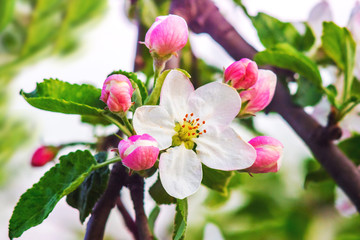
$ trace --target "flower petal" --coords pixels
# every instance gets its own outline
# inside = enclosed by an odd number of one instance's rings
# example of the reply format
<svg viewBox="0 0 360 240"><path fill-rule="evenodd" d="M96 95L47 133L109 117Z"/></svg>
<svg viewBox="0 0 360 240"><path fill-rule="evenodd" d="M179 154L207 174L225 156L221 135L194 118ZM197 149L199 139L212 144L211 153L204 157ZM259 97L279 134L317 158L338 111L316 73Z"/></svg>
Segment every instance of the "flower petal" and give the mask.
<svg viewBox="0 0 360 240"><path fill-rule="evenodd" d="M189 108L190 112L192 112L203 121L207 121L207 125L216 125L224 127L228 126L235 117L239 113L241 105L241 100L237 92L234 88L222 83L214 82L205 85L195 90L190 96L188 100Z"/></svg>
<svg viewBox="0 0 360 240"><path fill-rule="evenodd" d="M173 70L168 73L162 87L160 99L160 106L164 107L168 112L172 118L179 122L184 118L184 116L187 112L188 107L187 106L187 101L186 101L190 94L194 91L194 87L188 78L181 72L177 70Z"/></svg>
<svg viewBox="0 0 360 240"><path fill-rule="evenodd" d="M133 123L135 131L139 134L148 134L155 138L159 145L160 150L167 148L171 146L172 140L172 136L176 134L174 129L175 123L164 108L160 106L143 106L138 108L135 112L133 119Z"/></svg>
<svg viewBox="0 0 360 240"><path fill-rule="evenodd" d="M212 128L207 128L207 132L194 140L197 144L196 151L198 156L203 163L207 166L211 168L222 170L235 170L244 169L250 167L255 162L256 156L256 152L254 148L249 144L240 138L235 132L232 128L228 127L221 131L214 127L210 127Z"/></svg>
<svg viewBox="0 0 360 240"><path fill-rule="evenodd" d="M202 168L201 163L194 151L186 149L183 144L177 147L172 148L167 151L160 156L159 166L160 178L162 184L167 193L175 198L182 199L196 192L199 187L201 183L202 177Z"/></svg>

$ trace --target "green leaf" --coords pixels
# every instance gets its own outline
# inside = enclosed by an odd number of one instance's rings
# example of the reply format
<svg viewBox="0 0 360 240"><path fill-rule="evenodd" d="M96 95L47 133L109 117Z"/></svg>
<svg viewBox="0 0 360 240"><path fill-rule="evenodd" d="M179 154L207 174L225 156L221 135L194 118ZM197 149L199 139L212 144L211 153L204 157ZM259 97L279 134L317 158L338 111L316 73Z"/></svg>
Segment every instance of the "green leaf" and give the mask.
<svg viewBox="0 0 360 240"><path fill-rule="evenodd" d="M60 157L60 163L56 165L52 168L41 178L39 182L35 184L22 195L13 212L9 226L9 236L11 239L16 238L21 236L23 232L30 228L39 224L47 217L61 198L75 190L92 171L92 167L96 165L96 161L89 151L77 151L64 156Z"/></svg>
<svg viewBox="0 0 360 240"><path fill-rule="evenodd" d="M202 165L203 175L202 184L224 195L228 195L228 191L227 187L234 172L230 171L223 171L209 168L203 164Z"/></svg>
<svg viewBox="0 0 360 240"><path fill-rule="evenodd" d="M216 191L210 190L204 202L205 205L210 208L217 208L222 206L229 200L230 196L230 194L225 195L221 194L220 193Z"/></svg>
<svg viewBox="0 0 360 240"><path fill-rule="evenodd" d="M346 155L348 157L357 165L360 165L360 135L356 135L352 137L342 141L338 144L338 146Z"/></svg>
<svg viewBox="0 0 360 240"><path fill-rule="evenodd" d="M151 196L158 205L163 204L171 204L176 203L176 199L168 194L165 190L162 185L159 176L157 180L155 183L151 188L150 186L149 192Z"/></svg>
<svg viewBox="0 0 360 240"><path fill-rule="evenodd" d="M351 89L351 95L356 97L360 98L360 81L357 79L353 81Z"/></svg>
<svg viewBox="0 0 360 240"><path fill-rule="evenodd" d="M325 181L332 179L331 178L327 172L322 168L319 169L314 171L311 171L306 175L304 183L304 189L305 187L306 189L310 182L314 182L317 183Z"/></svg>
<svg viewBox="0 0 360 240"><path fill-rule="evenodd" d="M308 81L301 76L300 76L298 80L297 81L298 85L298 89L296 93L293 97L294 102L299 105L303 107L308 106L313 106L317 104L321 99L322 97L322 93L312 82Z"/></svg>
<svg viewBox="0 0 360 240"><path fill-rule="evenodd" d="M300 48L298 49L305 51L310 50L313 45L314 45L315 41L316 40L315 35L312 29L309 25L308 23L304 23L305 27L305 34L303 36L301 41L300 42Z"/></svg>
<svg viewBox="0 0 360 240"><path fill-rule="evenodd" d="M173 239L176 240L184 239L187 223L188 207L188 203L186 198L184 199L177 199L176 210L175 216L174 225Z"/></svg>
<svg viewBox="0 0 360 240"><path fill-rule="evenodd" d="M327 55L332 59L341 70L343 70L345 75L344 80L344 101L346 101L349 93L350 95L353 79L353 73L355 61L355 56L356 44L351 34L348 29L344 27L342 28L338 26L332 22L324 22L323 24L322 47Z"/></svg>
<svg viewBox="0 0 360 240"><path fill-rule="evenodd" d="M108 120L104 118L99 116L89 115L82 115L81 118L81 122L86 123L93 125L98 125L107 126L111 124Z"/></svg>
<svg viewBox="0 0 360 240"><path fill-rule="evenodd" d="M20 93L28 103L37 108L49 111L69 114L92 115L97 115L101 116L101 114L106 105L99 99L101 95L101 90L91 85L85 84L82 85L72 84L55 79L47 79L43 82L37 84L37 88L31 93L26 93L22 91Z"/></svg>
<svg viewBox="0 0 360 240"><path fill-rule="evenodd" d="M255 17L251 17L251 20L254 26L257 30L259 38L262 44L267 48L272 47L279 43L287 43L297 48L299 44L301 39L301 35L291 23L286 22L282 22L279 20L264 13L260 12Z"/></svg>
<svg viewBox="0 0 360 240"><path fill-rule="evenodd" d="M293 71L303 76L310 81L320 89L322 81L317 65L313 61L290 45L286 43L282 43L275 46L259 53L255 55L255 61L260 65L264 65L269 64L275 66Z"/></svg>
<svg viewBox="0 0 360 240"><path fill-rule="evenodd" d="M75 35L78 33L78 27L83 24L90 19L92 19L102 13L106 6L106 1L90 0L72 0L67 3L64 15L65 17L61 25L60 31L58 32L56 44L56 48L63 53L70 52L77 44Z"/></svg>
<svg viewBox="0 0 360 240"><path fill-rule="evenodd" d="M160 212L160 207L157 205L155 205L155 206L151 212L148 219L149 227L153 235L154 235L154 230L155 222Z"/></svg>
<svg viewBox="0 0 360 240"><path fill-rule="evenodd" d="M148 28L150 28L153 23L154 23L157 16L159 16L158 12L158 8L156 4L155 4L153 0L140 0L139 3L140 18L142 23Z"/></svg>
<svg viewBox="0 0 360 240"><path fill-rule="evenodd" d="M15 4L15 0L0 0L0 32L6 27L8 23L12 20L14 11Z"/></svg>
<svg viewBox="0 0 360 240"><path fill-rule="evenodd" d="M121 70L117 70L119 71L113 71L111 74L107 75L110 76L114 74L120 74L124 75L134 82L135 82L139 91L141 96L142 104L144 103L146 98L147 98L148 94L148 93L144 84L141 80L138 79L136 73L123 71ZM132 86L135 88L136 88L136 86Z"/></svg>
<svg viewBox="0 0 360 240"><path fill-rule="evenodd" d="M107 185L109 174L110 172L108 166L106 166L96 170L91 173L77 189L69 194L66 199L67 203L71 206L79 210L79 215L81 223L83 223L88 215L90 214L94 206L97 201L101 196L105 190ZM103 162L107 160L107 152L101 152L94 156L99 164Z"/></svg>

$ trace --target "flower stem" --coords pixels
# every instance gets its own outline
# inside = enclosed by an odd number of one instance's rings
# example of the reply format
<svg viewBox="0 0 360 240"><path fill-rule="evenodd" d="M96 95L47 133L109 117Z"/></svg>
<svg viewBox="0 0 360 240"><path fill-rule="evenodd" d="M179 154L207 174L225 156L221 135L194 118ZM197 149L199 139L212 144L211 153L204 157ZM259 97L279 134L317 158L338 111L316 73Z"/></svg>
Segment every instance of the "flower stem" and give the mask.
<svg viewBox="0 0 360 240"><path fill-rule="evenodd" d="M71 142L69 143L61 144L59 147L61 148L73 146L80 145L87 145L91 147L96 147L96 143L84 142Z"/></svg>
<svg viewBox="0 0 360 240"><path fill-rule="evenodd" d="M101 163L99 163L92 168L92 170L96 170L103 167L108 165L114 163L118 162L122 160L120 157L115 157L113 158Z"/></svg>
<svg viewBox="0 0 360 240"><path fill-rule="evenodd" d="M132 135L132 134L128 129L127 127L126 127L122 124L115 118L105 113L102 115L108 120L117 126L122 132L128 136L128 137Z"/></svg>
<svg viewBox="0 0 360 240"><path fill-rule="evenodd" d="M130 123L127 117L126 116L127 115L122 116L121 118L127 128L131 133L131 135L136 135L136 133L133 128L133 127Z"/></svg>

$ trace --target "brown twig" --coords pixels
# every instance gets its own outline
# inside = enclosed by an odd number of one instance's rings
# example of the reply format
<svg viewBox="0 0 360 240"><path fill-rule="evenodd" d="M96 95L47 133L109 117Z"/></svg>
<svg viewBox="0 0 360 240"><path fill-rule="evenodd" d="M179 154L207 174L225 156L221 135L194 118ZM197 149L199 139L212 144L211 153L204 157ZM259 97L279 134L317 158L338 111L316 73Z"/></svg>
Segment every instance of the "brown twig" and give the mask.
<svg viewBox="0 0 360 240"><path fill-rule="evenodd" d="M316 121L301 108L293 104L290 95L286 89L282 84L278 84L276 90L272 103L269 105L268 110L278 112L290 125L309 147L316 158L337 183L350 198L360 213L360 174L353 162L351 161L333 144L332 139L324 139L323 134L326 130ZM172 13L182 16L188 23L191 30L197 33L207 33L216 41L236 60L243 58L253 58L257 51L245 41L227 21L221 14L212 1L208 0L173 0L171 7ZM273 70L278 74L285 74L277 69Z"/></svg>
<svg viewBox="0 0 360 240"><path fill-rule="evenodd" d="M136 216L136 220L135 220L138 231L139 237L139 239L146 240L154 239L153 238L148 223L147 217L144 210L144 179L140 176L136 174L133 174L129 179L128 183L128 187L130 191L132 200L134 205L134 208Z"/></svg>
<svg viewBox="0 0 360 240"><path fill-rule="evenodd" d="M121 200L121 197L119 196L116 203L117 207L121 214L124 220L125 224L132 234L133 234L134 238L134 239L138 240L140 239L139 236L137 227L133 219L130 215L127 210L123 204Z"/></svg>
<svg viewBox="0 0 360 240"><path fill-rule="evenodd" d="M84 240L98 240L103 239L105 228L106 223L111 210L114 207L120 191L123 186L126 182L128 175L124 166L120 163L116 163L113 167L110 176L107 188L102 196L93 209L87 227L85 236Z"/></svg>

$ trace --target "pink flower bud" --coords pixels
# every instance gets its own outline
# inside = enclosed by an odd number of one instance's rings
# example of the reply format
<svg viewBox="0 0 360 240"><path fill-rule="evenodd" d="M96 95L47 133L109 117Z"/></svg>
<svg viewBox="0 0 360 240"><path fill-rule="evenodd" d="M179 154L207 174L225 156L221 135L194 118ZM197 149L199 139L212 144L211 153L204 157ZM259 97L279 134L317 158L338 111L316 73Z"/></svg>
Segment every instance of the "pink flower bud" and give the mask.
<svg viewBox="0 0 360 240"><path fill-rule="evenodd" d="M282 143L274 138L266 136L260 136L254 138L249 141L249 145L250 144L255 148L257 155L256 159L254 163L251 167L247 169L248 172L253 173L258 173L277 172L280 167L283 147Z"/></svg>
<svg viewBox="0 0 360 240"><path fill-rule="evenodd" d="M236 89L247 89L254 85L256 82L258 78L258 69L257 64L249 59L245 58L242 59L233 63L225 70L224 74L224 78L225 82L231 82L231 85Z"/></svg>
<svg viewBox="0 0 360 240"><path fill-rule="evenodd" d="M146 34L145 39L145 45L149 48L150 52L153 52L159 56L162 57L172 54L176 54L177 51L181 49L186 45L188 37L188 27L186 22L183 18L176 15L170 15L166 16L161 16L157 17L155 21Z"/></svg>
<svg viewBox="0 0 360 240"><path fill-rule="evenodd" d="M139 135L132 136L127 140L123 140L120 142L118 147L120 156L122 159L122 163L126 166L133 170L138 171L148 169L152 167L155 163L158 157L159 151L158 144L154 138L147 134Z"/></svg>
<svg viewBox="0 0 360 240"><path fill-rule="evenodd" d="M105 81L103 86L101 95L100 99L107 104L108 108L113 112L125 112L132 106L131 98L134 90L129 79L125 76L120 74L115 74L108 77Z"/></svg>
<svg viewBox="0 0 360 240"><path fill-rule="evenodd" d="M41 146L35 151L32 157L31 164L34 167L39 167L44 165L55 158L59 150L58 148L51 146Z"/></svg>
<svg viewBox="0 0 360 240"><path fill-rule="evenodd" d="M271 101L274 95L277 80L276 76L272 71L268 70L259 70L258 73L259 73L257 82L248 90L241 92L240 95L242 102L242 108L239 114L245 116L248 115L253 115L257 112L264 109Z"/></svg>

